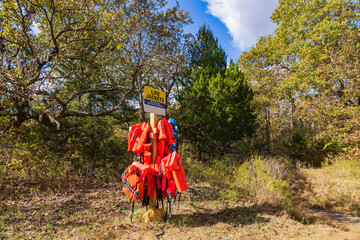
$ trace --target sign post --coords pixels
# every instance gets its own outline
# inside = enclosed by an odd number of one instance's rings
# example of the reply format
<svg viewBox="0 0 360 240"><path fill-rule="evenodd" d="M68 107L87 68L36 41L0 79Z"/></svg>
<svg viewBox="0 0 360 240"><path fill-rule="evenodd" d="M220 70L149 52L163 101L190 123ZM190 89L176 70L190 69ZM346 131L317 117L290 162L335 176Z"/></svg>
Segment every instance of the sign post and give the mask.
<svg viewBox="0 0 360 240"><path fill-rule="evenodd" d="M151 159L150 165L153 169L157 154L157 128L156 130L157 122L157 114L164 116L166 112L166 93L150 87L146 86L144 88L144 111L150 113L150 124L151 128L150 133L151 150ZM150 197L149 204L149 211L154 211L156 208L157 190L155 186L154 191L154 197Z"/></svg>
<svg viewBox="0 0 360 240"><path fill-rule="evenodd" d="M153 113L150 113L150 127L151 125L150 133L152 134L152 138L150 138L151 146L150 150L151 154L151 158L150 165L153 169L155 163L157 152L157 128L156 130L157 122L157 114ZM156 204L157 190L155 186L154 191L154 197L150 197L149 202L149 209L154 209L156 208Z"/></svg>

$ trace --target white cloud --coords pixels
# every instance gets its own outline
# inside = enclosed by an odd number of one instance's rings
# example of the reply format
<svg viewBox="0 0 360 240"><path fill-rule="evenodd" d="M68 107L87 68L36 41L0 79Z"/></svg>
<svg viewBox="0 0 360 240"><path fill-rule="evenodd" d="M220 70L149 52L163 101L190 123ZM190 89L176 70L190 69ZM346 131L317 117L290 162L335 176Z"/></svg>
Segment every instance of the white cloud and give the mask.
<svg viewBox="0 0 360 240"><path fill-rule="evenodd" d="M252 46L255 45L260 36L266 35L272 33L276 26L271 22L270 17L278 4L278 0L202 0L208 3L208 12L222 21L228 29L231 36L233 37L234 45L243 51Z"/></svg>

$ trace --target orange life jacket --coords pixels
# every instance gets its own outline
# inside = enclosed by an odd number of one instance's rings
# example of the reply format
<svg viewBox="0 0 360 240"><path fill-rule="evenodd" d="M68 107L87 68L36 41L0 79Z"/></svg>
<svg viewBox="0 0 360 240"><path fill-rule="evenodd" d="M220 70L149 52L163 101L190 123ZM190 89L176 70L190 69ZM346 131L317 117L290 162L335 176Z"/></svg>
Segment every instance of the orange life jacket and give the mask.
<svg viewBox="0 0 360 240"><path fill-rule="evenodd" d="M182 164L180 164L180 168L178 170L172 171L172 176L176 185L177 191L180 193L187 189L188 189L188 187L186 183L186 179L184 169Z"/></svg>
<svg viewBox="0 0 360 240"><path fill-rule="evenodd" d="M157 145L157 155L162 156L160 157L164 156L165 148L165 144L166 140L164 139L160 140L158 140Z"/></svg>
<svg viewBox="0 0 360 240"><path fill-rule="evenodd" d="M160 119L157 125L157 128L159 132L158 137L157 150L157 154L161 156L162 156L166 155L170 153L170 149L169 148L172 144L176 142L171 125L165 118L161 118L163 119Z"/></svg>
<svg viewBox="0 0 360 240"><path fill-rule="evenodd" d="M156 159L155 160L154 168L157 173L159 171L159 167L161 163L161 156L157 155Z"/></svg>
<svg viewBox="0 0 360 240"><path fill-rule="evenodd" d="M144 152L149 151L150 151L150 146L151 148L152 143L145 143L143 144L144 148Z"/></svg>
<svg viewBox="0 0 360 240"><path fill-rule="evenodd" d="M164 121L164 125L166 130L166 143L167 147L169 147L174 143L176 143L175 137L173 132L171 124L164 118L162 119L160 119Z"/></svg>
<svg viewBox="0 0 360 240"><path fill-rule="evenodd" d="M171 216L171 200L176 198L177 193L180 193L188 188L182 162L180 157L172 147L173 143L176 143L175 137L170 123L163 117L158 123L157 127L158 131L157 154L155 161L154 168L149 166L151 157L150 149L151 143L146 143L147 138L150 130L150 125L145 122L134 125L130 130L128 141L128 151L132 151L135 153L139 153L144 159L143 164L135 161L133 164L126 169L122 176L123 184L123 190L132 202L132 213L134 207L134 202L142 202L146 205L147 199L143 200L144 196L150 197L154 197L154 192L155 182L157 185L159 198L164 197L168 199L169 217ZM132 220L131 213L130 218Z"/></svg>
<svg viewBox="0 0 360 240"><path fill-rule="evenodd" d="M139 131L141 131L141 129L142 123L139 123L131 127L130 132L129 130L128 141L128 150L126 151L132 151L134 145L137 137L139 136Z"/></svg>
<svg viewBox="0 0 360 240"><path fill-rule="evenodd" d="M154 197L155 176L157 172L152 168L148 165L145 165L135 161L136 162L133 162L132 166L135 166L138 170L139 174L138 174L140 179L143 184L144 189L146 189L146 196L150 197Z"/></svg>
<svg viewBox="0 0 360 240"><path fill-rule="evenodd" d="M141 131L139 131L137 132L137 136L134 144L132 150L134 153L138 153L140 154L143 150L143 144L146 143L147 137L148 134L150 130L150 126L148 123L144 122L141 127Z"/></svg>
<svg viewBox="0 0 360 240"><path fill-rule="evenodd" d="M176 185L176 187L179 193L180 193L185 190L188 189L186 182L185 172L184 171L182 162L180 157L175 150L172 153L168 155L165 167L171 171L172 171L172 178L173 178Z"/></svg>
<svg viewBox="0 0 360 240"><path fill-rule="evenodd" d="M185 174L180 156L178 155L176 151L173 151L173 152L164 157L160 160L160 159L159 155L156 160L155 165L158 171L158 175L157 182L158 187L161 191L165 192L168 187L170 179L174 181L177 191L180 193L189 188L187 186ZM169 195L164 195L167 196Z"/></svg>
<svg viewBox="0 0 360 240"><path fill-rule="evenodd" d="M157 125L157 128L159 132L158 139L158 140L162 140L166 139L166 131L164 123L164 120L162 119L166 119L165 120L167 119L164 118L160 119Z"/></svg>
<svg viewBox="0 0 360 240"><path fill-rule="evenodd" d="M150 165L151 159L151 152L146 152L148 151L144 152L144 164L146 165Z"/></svg>
<svg viewBox="0 0 360 240"><path fill-rule="evenodd" d="M176 190L176 186L174 181L171 177L168 181L166 190L164 192L163 196L167 198L175 198L176 194L177 194Z"/></svg>
<svg viewBox="0 0 360 240"><path fill-rule="evenodd" d="M143 199L144 187L143 183L138 175L139 171L136 166L132 165L130 165L124 172L122 175L123 188L123 192L127 195L130 200L134 202L142 202Z"/></svg>
<svg viewBox="0 0 360 240"><path fill-rule="evenodd" d="M166 189L167 179L166 169L165 167L166 163L166 159L168 158L165 157L163 158L162 158L160 167L159 172L161 175L161 188L159 188L163 191L167 190Z"/></svg>
<svg viewBox="0 0 360 240"><path fill-rule="evenodd" d="M177 152L175 151L173 151L173 152L169 154L167 158L166 165L165 167L169 169L170 171L174 171L179 169L181 164L182 164L181 159Z"/></svg>

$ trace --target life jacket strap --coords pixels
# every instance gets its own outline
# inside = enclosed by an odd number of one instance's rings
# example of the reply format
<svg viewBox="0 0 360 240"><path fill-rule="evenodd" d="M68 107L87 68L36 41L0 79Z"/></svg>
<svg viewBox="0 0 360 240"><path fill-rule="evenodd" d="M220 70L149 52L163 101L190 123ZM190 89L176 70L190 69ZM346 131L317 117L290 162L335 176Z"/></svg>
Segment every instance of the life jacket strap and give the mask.
<svg viewBox="0 0 360 240"><path fill-rule="evenodd" d="M131 201L131 209L130 220L132 225L138 228L140 227L133 223L132 217L134 212L135 205L134 207L134 204L136 202L133 201Z"/></svg>

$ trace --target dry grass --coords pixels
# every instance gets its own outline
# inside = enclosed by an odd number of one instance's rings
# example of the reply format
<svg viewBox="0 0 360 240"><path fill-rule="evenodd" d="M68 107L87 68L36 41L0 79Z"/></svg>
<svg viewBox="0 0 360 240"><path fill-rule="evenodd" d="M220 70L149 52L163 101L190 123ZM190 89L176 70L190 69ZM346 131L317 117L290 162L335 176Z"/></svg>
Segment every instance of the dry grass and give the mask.
<svg viewBox="0 0 360 240"><path fill-rule="evenodd" d="M145 211L144 207L137 206L134 216L134 221L140 228L131 225L128 217L129 205L127 198L121 193L121 186L118 182L102 186L98 185L78 186L64 192L46 192L30 197L26 197L16 200L5 200L1 203L0 226L0 238L5 239L135 239L154 239L154 235L158 232L163 223L159 222L150 224L145 224L141 217ZM321 233L320 229L324 229L324 225L306 225L294 220L286 213L255 204L249 201L241 201L219 200L220 188L206 184L196 184L192 183L189 190L183 193L181 204L176 204L173 210L174 214L165 227L165 234L159 237L165 239L308 239L310 235L312 239L316 239L317 234Z"/></svg>
<svg viewBox="0 0 360 240"><path fill-rule="evenodd" d="M294 220L294 216L301 216L293 206L296 190L288 182L296 180L289 169L276 159L262 159L258 157L237 167L224 162L215 162L205 166L195 162L186 163L187 174L190 189L184 192L181 198L181 204L176 203L173 209L173 217L167 222L164 235L160 236L161 239L335 239L334 235L343 237L342 231L330 222L318 221L312 224L305 224L301 221ZM140 218L146 211L144 207L136 206L134 221L140 228L137 228L130 224L129 215L130 204L126 196L122 193L120 181L103 184L83 181L59 190L13 195L17 197L2 196L0 204L0 239L7 239L154 239L154 235L160 232L163 221L147 224ZM360 163L352 161L339 161L329 164L320 169L306 169L300 170L307 178L302 200L306 206L327 208L333 210L359 210ZM299 188L305 184L298 184ZM235 188L236 184L242 187Z"/></svg>
<svg viewBox="0 0 360 240"><path fill-rule="evenodd" d="M302 169L301 172L307 179L307 188L302 196L307 206L330 210L355 212L359 213L360 209L360 161L356 160L350 160L339 158L332 163L327 163L320 169Z"/></svg>

